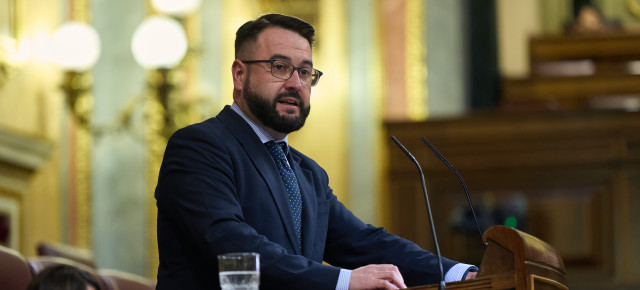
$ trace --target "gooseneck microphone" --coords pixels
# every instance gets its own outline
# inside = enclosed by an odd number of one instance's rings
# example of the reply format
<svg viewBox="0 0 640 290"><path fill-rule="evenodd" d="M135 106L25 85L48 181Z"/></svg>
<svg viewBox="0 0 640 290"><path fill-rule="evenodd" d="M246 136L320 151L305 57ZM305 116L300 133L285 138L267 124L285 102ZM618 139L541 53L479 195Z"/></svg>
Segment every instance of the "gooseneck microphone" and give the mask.
<svg viewBox="0 0 640 290"><path fill-rule="evenodd" d="M431 143L423 136L422 140L440 160L456 175L462 186L470 207L474 219L477 226L478 231L480 235L481 241L484 247L486 248L487 244L483 242L483 231L480 226L477 215L475 211L466 185L461 176L457 171Z"/></svg>
<svg viewBox="0 0 640 290"><path fill-rule="evenodd" d="M427 212L429 217L430 225L434 241L440 274L440 282L439 289L444 290L445 288L443 265L436 233L433 219L426 187L424 175L420 165L414 156L393 136L390 137L396 144L407 156L416 166L419 172L421 180L426 206Z"/></svg>

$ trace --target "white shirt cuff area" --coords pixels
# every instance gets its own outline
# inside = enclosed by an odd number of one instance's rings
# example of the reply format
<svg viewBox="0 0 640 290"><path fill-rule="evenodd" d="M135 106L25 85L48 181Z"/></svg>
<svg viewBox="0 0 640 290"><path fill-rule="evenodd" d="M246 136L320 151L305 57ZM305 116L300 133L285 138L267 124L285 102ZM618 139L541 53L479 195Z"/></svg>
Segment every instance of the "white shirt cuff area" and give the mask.
<svg viewBox="0 0 640 290"><path fill-rule="evenodd" d="M477 271L477 267L473 265L461 263L459 263L450 268L447 272L444 278L444 280L446 283L450 282L461 281L464 275L469 269Z"/></svg>
<svg viewBox="0 0 640 290"><path fill-rule="evenodd" d="M336 290L348 290L350 281L351 274L351 270L343 269L341 269L339 274L337 286L336 284Z"/></svg>
<svg viewBox="0 0 640 290"><path fill-rule="evenodd" d="M444 278L446 283L451 282L461 281L466 272L470 270L477 271L478 269L476 266L462 263L458 263L448 270ZM351 274L351 270L341 269L339 275L337 284L335 290L348 290L350 281Z"/></svg>

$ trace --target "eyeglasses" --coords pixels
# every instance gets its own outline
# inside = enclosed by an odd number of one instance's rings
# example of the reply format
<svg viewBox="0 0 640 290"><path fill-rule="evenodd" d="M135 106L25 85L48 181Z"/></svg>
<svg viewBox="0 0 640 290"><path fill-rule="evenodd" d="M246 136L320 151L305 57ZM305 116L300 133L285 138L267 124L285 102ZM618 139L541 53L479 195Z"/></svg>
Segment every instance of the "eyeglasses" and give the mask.
<svg viewBox="0 0 640 290"><path fill-rule="evenodd" d="M306 86L315 86L318 82L323 73L315 68L309 67L297 67L290 63L286 61L274 59L269 60L241 60L242 62L247 64L260 63L270 63L271 66L270 71L273 76L279 79L286 80L290 79L295 71L298 70L298 76L302 84Z"/></svg>

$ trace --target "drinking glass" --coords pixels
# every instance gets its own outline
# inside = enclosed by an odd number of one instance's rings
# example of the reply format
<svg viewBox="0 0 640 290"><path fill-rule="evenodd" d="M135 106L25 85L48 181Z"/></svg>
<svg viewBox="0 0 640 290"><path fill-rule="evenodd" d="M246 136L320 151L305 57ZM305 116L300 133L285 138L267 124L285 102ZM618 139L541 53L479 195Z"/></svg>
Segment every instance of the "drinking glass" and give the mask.
<svg viewBox="0 0 640 290"><path fill-rule="evenodd" d="M259 254L250 252L240 252L238 253L230 253L222 254L217 256L218 260L219 275L220 285L223 290L258 290L259 288L260 275Z"/></svg>

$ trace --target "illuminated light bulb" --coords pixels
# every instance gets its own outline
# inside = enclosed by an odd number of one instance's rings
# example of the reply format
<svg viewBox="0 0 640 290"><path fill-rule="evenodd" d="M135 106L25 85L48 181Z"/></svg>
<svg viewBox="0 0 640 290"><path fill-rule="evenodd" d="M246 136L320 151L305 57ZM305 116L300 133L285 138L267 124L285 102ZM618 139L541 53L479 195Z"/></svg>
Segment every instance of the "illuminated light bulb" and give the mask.
<svg viewBox="0 0 640 290"><path fill-rule="evenodd" d="M98 60L100 53L100 40L98 34L94 28L88 24L80 22L72 22L65 23L58 28L51 39L51 44L52 50L51 54L54 61L67 71L72 71L81 72L86 71L92 68Z"/></svg>
<svg viewBox="0 0 640 290"><path fill-rule="evenodd" d="M140 24L134 33L131 45L132 52L137 63L147 69L172 68L179 64L185 55L187 50L187 41L185 33L181 25L174 19L162 16L154 16L146 19Z"/></svg>

